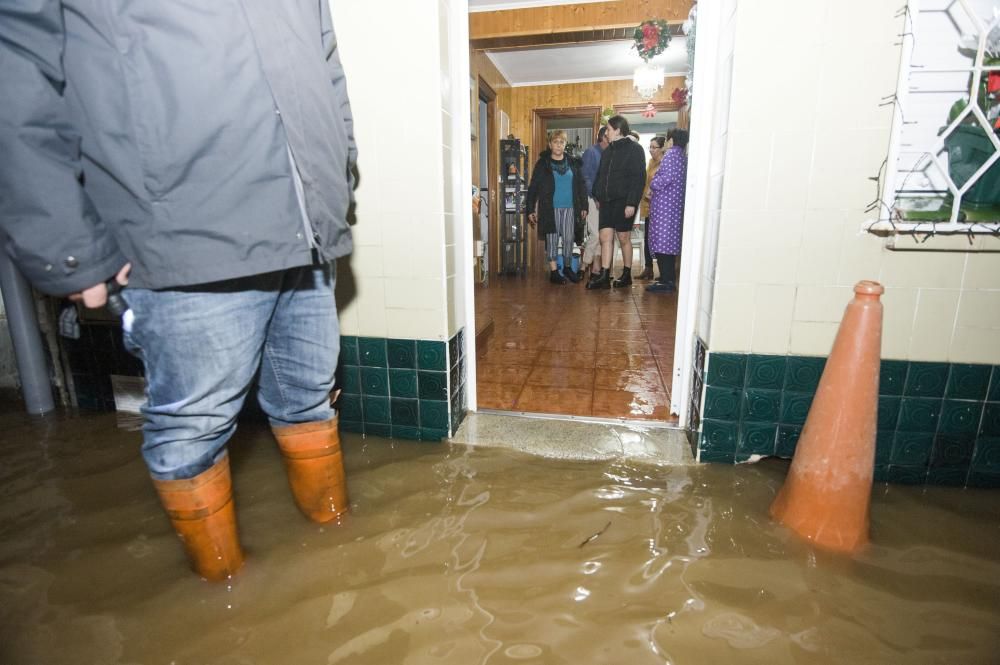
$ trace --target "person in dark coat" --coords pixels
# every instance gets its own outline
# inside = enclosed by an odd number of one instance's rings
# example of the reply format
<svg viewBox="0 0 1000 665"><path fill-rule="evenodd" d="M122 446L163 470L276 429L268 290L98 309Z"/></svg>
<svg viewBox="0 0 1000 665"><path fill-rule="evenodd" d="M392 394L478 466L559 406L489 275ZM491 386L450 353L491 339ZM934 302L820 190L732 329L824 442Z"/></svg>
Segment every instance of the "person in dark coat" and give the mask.
<svg viewBox="0 0 1000 665"><path fill-rule="evenodd" d="M539 237L545 240L546 253L550 269L550 281L555 284L565 284L567 279L576 284L580 279L572 267L572 251L575 243L582 242L583 231L588 212L587 194L581 161L566 154L567 134L562 129L550 133L549 148L541 153L533 169L526 200L529 222L537 226ZM558 271L557 258L560 239L562 243L563 271Z"/></svg>
<svg viewBox="0 0 1000 665"><path fill-rule="evenodd" d="M599 205L602 270L588 282L587 289L602 289L611 288L610 268L613 254L613 245L616 234L622 251L624 268L621 277L613 282L614 287L625 287L632 283L631 272L632 258L631 232L637 210L642 198L646 182L645 171L645 156L641 145L630 138L630 126L624 117L617 115L610 117L607 125L610 144L602 154L598 174L595 180L593 195Z"/></svg>

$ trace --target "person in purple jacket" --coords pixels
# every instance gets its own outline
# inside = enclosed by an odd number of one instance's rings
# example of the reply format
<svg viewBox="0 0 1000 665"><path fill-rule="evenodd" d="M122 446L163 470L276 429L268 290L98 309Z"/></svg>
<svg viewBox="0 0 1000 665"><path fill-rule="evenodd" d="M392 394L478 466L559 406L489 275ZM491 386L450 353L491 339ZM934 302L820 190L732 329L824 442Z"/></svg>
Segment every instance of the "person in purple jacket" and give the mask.
<svg viewBox="0 0 1000 665"><path fill-rule="evenodd" d="M650 250L656 257L660 275L659 280L645 288L650 292L672 292L676 290L675 275L676 256L680 254L685 203L688 131L676 129L670 131L667 137L671 145L662 158L659 168L650 183L649 244Z"/></svg>

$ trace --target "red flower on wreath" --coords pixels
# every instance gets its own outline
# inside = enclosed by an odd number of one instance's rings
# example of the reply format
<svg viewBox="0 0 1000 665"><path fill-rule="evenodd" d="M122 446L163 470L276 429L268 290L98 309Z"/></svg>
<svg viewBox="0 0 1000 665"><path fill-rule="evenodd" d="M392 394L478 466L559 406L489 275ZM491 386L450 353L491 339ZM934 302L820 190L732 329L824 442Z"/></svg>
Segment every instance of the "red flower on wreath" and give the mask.
<svg viewBox="0 0 1000 665"><path fill-rule="evenodd" d="M647 62L664 51L667 47L671 38L669 27L667 23L660 19L650 19L642 22L633 32L634 45L639 55Z"/></svg>

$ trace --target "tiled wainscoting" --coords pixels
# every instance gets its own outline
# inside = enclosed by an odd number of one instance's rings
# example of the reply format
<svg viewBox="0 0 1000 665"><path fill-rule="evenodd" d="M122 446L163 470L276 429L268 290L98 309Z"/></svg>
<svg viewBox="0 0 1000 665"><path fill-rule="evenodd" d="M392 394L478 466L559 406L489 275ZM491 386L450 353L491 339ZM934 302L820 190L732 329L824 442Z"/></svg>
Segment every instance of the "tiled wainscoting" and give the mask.
<svg viewBox="0 0 1000 665"><path fill-rule="evenodd" d="M383 437L429 440L440 440L456 430L466 412L464 330L459 332L446 343L442 341L343 336L338 374L338 385L343 391L337 405L340 411L341 429Z"/></svg>
<svg viewBox="0 0 1000 665"><path fill-rule="evenodd" d="M899 483L986 487L1000 487L1000 366L885 360L881 362L875 468L875 480ZM699 443L700 461L733 463L746 460L755 455L792 457L825 364L825 358L721 353L709 353Z"/></svg>

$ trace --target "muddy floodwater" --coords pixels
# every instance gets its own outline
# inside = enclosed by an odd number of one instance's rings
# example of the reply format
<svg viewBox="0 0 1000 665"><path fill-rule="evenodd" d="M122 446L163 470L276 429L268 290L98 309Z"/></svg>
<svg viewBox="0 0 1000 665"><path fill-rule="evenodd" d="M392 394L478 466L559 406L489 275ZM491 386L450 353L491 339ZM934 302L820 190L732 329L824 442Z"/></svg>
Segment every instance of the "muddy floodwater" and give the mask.
<svg viewBox="0 0 1000 665"><path fill-rule="evenodd" d="M208 584L190 573L138 456L138 432L117 426L114 415L62 415L38 421L8 411L0 421L0 665L163 664L579 665L882 664L1000 664L1000 491L877 485L872 499L872 546L854 559L817 552L768 519L767 509L786 473L787 462L769 461L750 466L660 466L632 461L574 461L545 459L503 449L344 437L352 513L337 526L315 526L300 516L292 503L279 456L265 426L244 424L231 446L237 511L248 564L230 584Z"/></svg>

